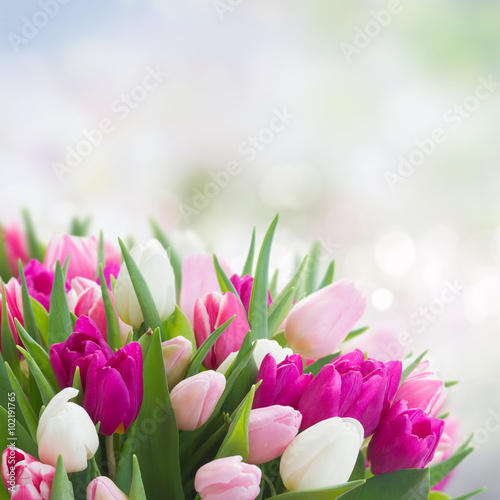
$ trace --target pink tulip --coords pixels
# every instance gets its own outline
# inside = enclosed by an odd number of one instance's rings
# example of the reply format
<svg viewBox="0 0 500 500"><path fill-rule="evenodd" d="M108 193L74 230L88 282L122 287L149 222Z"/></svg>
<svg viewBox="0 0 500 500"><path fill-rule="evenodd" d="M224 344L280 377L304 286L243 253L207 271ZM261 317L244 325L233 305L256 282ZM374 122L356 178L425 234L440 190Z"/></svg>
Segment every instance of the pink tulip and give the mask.
<svg viewBox="0 0 500 500"><path fill-rule="evenodd" d="M290 347L296 352L307 358L316 360L333 353L340 345L365 311L366 301L359 290L357 290L351 280L341 280L314 293L297 303L292 309L287 317L285 327L285 337Z"/></svg>
<svg viewBox="0 0 500 500"><path fill-rule="evenodd" d="M87 490L87 500L127 500L128 498L115 484L112 480L104 476L100 476L91 481L88 485Z"/></svg>
<svg viewBox="0 0 500 500"><path fill-rule="evenodd" d="M18 263L20 259L24 265L29 260L28 247L26 236L17 224L12 224L9 226L3 228L7 258L9 266L14 276L18 276L19 272Z"/></svg>
<svg viewBox="0 0 500 500"><path fill-rule="evenodd" d="M162 351L165 369L169 390L170 390L182 380L190 364L193 350L192 343L184 337L179 336L162 343Z"/></svg>
<svg viewBox="0 0 500 500"><path fill-rule="evenodd" d="M297 434L301 424L302 416L298 411L289 406L274 405L265 408L253 409L250 414L248 434L249 442L249 455L246 462L257 465L268 462L282 455L285 450Z"/></svg>
<svg viewBox="0 0 500 500"><path fill-rule="evenodd" d="M260 493L261 470L257 466L244 463L241 456L233 456L225 458L217 459L202 466L197 472L195 478L195 489L200 495L202 500L254 500Z"/></svg>
<svg viewBox="0 0 500 500"><path fill-rule="evenodd" d="M70 256L67 274L67 278L70 282L74 277L81 277L93 280L97 277L97 259L98 245L96 239L93 237L84 238L67 235L59 236L55 234L49 242L45 257L44 264L49 270L54 270L58 259L62 266L65 262L67 257Z"/></svg>
<svg viewBox="0 0 500 500"><path fill-rule="evenodd" d="M170 395L171 400L179 429L192 431L203 425L209 418L214 410L217 403L225 388L226 382L225 376L212 370L208 370L188 378L182 381L174 387Z"/></svg>
<svg viewBox="0 0 500 500"><path fill-rule="evenodd" d="M399 388L395 397L395 401L402 400L406 400L409 408L417 408L421 409L430 417L437 417L445 402L451 389L445 387L444 382L436 377L434 373L428 369L429 365L429 361L423 361L408 377Z"/></svg>
<svg viewBox="0 0 500 500"><path fill-rule="evenodd" d="M29 295L36 300L49 312L50 300L54 278L54 270L50 270L41 263L35 259L31 259L24 269L25 278ZM68 282L66 282L66 291L69 291L70 287Z"/></svg>
<svg viewBox="0 0 500 500"><path fill-rule="evenodd" d="M246 313L237 297L232 292L226 292L222 294L216 292L212 292L199 299L196 302L194 316L194 331L198 347L219 327L233 316L236 315L232 322L210 350L203 363L206 368L211 369L217 369L230 353L239 350L245 336L250 329Z"/></svg>
<svg viewBox="0 0 500 500"><path fill-rule="evenodd" d="M195 304L198 298L202 297L210 292L220 292L220 288L214 266L213 260L213 256L209 254L190 254L184 259L182 267L182 283L180 299L180 307L190 321L193 325ZM222 258L220 261L221 265L226 273L230 276L231 272L229 266Z"/></svg>
<svg viewBox="0 0 500 500"><path fill-rule="evenodd" d="M237 274L233 274L230 279L230 280L239 296L242 303L248 315L253 286L254 278L249 275L245 275L241 277ZM271 297L268 291L268 308L272 301Z"/></svg>
<svg viewBox="0 0 500 500"><path fill-rule="evenodd" d="M16 319L23 325L22 291L21 287L15 278L11 278L5 286L5 290L8 322L15 341L16 345L22 345L17 330L15 319ZM1 302L2 298L1 287L0 289L0 333L1 331L1 321L2 317ZM0 344L0 353L1 351L1 342Z"/></svg>
<svg viewBox="0 0 500 500"><path fill-rule="evenodd" d="M11 495L11 500L49 500L55 471L53 466L44 464L37 460L32 456L17 448L8 447L3 451L1 469L3 482Z"/></svg>

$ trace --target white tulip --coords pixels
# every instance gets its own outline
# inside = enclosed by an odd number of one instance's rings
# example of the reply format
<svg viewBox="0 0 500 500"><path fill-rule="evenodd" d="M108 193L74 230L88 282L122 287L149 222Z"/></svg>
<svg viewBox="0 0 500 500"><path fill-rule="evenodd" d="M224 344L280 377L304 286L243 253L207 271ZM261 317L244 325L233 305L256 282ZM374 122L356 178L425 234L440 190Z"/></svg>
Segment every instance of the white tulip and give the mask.
<svg viewBox="0 0 500 500"><path fill-rule="evenodd" d="M92 458L99 446L98 436L94 425L88 413L80 406L68 401L77 395L79 391L74 388L65 388L53 397L40 418L37 431L38 453L41 462L56 467L58 456L62 455L64 466L67 472L74 472L86 469L88 459Z"/></svg>
<svg viewBox="0 0 500 500"><path fill-rule="evenodd" d="M130 253L143 276L148 286L162 322L169 318L174 311L176 302L175 285L175 276L166 251L157 239L151 239L146 246L138 245L133 247ZM114 289L114 298L116 311L120 317L126 324L139 328L144 319L126 264L123 262Z"/></svg>
<svg viewBox="0 0 500 500"><path fill-rule="evenodd" d="M287 489L293 491L314 489L342 484L347 482L354 468L360 448L364 438L364 431L362 426L356 419L334 417L315 424L296 436L283 454L280 463L280 474Z"/></svg>
<svg viewBox="0 0 500 500"><path fill-rule="evenodd" d="M263 360L267 354L271 354L275 359L278 364L285 360L286 356L292 355L293 351L289 348L282 348L279 343L273 340L263 339L255 340L256 346L253 352L253 357L257 367L259 370ZM218 368L217 371L220 373L225 374L237 356L238 352L232 352L228 356Z"/></svg>

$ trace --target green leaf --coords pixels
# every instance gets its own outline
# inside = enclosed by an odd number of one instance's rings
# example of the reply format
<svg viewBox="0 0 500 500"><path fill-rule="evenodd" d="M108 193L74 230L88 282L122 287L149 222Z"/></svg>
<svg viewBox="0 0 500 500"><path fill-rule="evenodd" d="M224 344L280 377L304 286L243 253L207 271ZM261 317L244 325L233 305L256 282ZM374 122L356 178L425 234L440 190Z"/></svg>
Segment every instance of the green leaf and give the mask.
<svg viewBox="0 0 500 500"><path fill-rule="evenodd" d="M59 455L58 458L55 472L50 496L50 500L74 500L74 496L73 489L72 485L68 478L66 471L63 464L63 460L61 455Z"/></svg>
<svg viewBox="0 0 500 500"><path fill-rule="evenodd" d="M4 360L8 363L19 382L22 382L21 370L18 353L16 349L16 343L9 323L7 311L5 287L2 281L1 286L2 297L1 295L1 308L2 312L0 329L1 333L1 349Z"/></svg>
<svg viewBox="0 0 500 500"><path fill-rule="evenodd" d="M139 303L144 319L145 324L153 330L157 329L158 327L162 333L162 326L160 318L152 296L148 286L137 265L130 254L130 253L121 239L118 240L121 248L123 258L130 276L131 281Z"/></svg>
<svg viewBox="0 0 500 500"><path fill-rule="evenodd" d="M365 479L366 471L366 460L364 455L362 451L360 450L353 470L349 479L349 482L359 480Z"/></svg>
<svg viewBox="0 0 500 500"><path fill-rule="evenodd" d="M483 488L479 489L464 495L459 497L454 498L453 500L466 500L472 497L477 495L482 492L486 490L486 488Z"/></svg>
<svg viewBox="0 0 500 500"><path fill-rule="evenodd" d="M8 394L12 392L12 388L10 382L5 363L1 350L0 351L0 389L1 387L0 394L0 406L4 408L8 408Z"/></svg>
<svg viewBox="0 0 500 500"><path fill-rule="evenodd" d="M234 286L220 264L217 255L213 254L214 265L219 284L222 292L230 292L234 294L237 298L243 309L244 309L241 299Z"/></svg>
<svg viewBox="0 0 500 500"><path fill-rule="evenodd" d="M321 282L317 289L318 290L322 289L332 284L334 280L335 264L335 260L332 260L329 265Z"/></svg>
<svg viewBox="0 0 500 500"><path fill-rule="evenodd" d="M278 221L278 214L273 221L264 239L258 258L249 309L249 318L254 340L257 339L268 339L267 325L268 309L268 286L269 264L271 248L274 234Z"/></svg>
<svg viewBox="0 0 500 500"><path fill-rule="evenodd" d="M5 233L4 229L0 223L0 279L3 279L6 283L12 276L12 271L9 264L6 249L5 237ZM3 484L0 482L0 486Z"/></svg>
<svg viewBox="0 0 500 500"><path fill-rule="evenodd" d="M255 393L255 386L254 384L238 409L236 415L226 436L217 454L216 458L224 458L237 455L242 456L244 462L248 457L249 450L248 429L249 419Z"/></svg>
<svg viewBox="0 0 500 500"><path fill-rule="evenodd" d="M100 230L99 235L98 249L97 258L97 267L99 270L99 266L105 267L105 258L104 243L103 232L104 231Z"/></svg>
<svg viewBox="0 0 500 500"><path fill-rule="evenodd" d="M65 278L59 261L57 261L53 285L50 302L50 309L48 329L48 342L49 348L52 344L64 342L71 334L73 330L73 325L69 309L65 288Z"/></svg>
<svg viewBox="0 0 500 500"><path fill-rule="evenodd" d="M279 500L333 500L340 497L340 496L349 491L362 486L365 482L363 479L358 481L354 481L340 485L312 490L292 491L280 494L272 498L274 499ZM377 500L388 499L388 497L381 497L376 499ZM394 496L391 500L396 500ZM375 496L374 498L370 500L375 500Z"/></svg>
<svg viewBox="0 0 500 500"><path fill-rule="evenodd" d="M22 293L23 315L24 325L25 329L29 332L34 341L40 344L41 340L36 321L32 303L28 290L25 278L23 266L21 262L19 262L19 270L21 281Z"/></svg>
<svg viewBox="0 0 500 500"><path fill-rule="evenodd" d="M16 396L16 403L18 404L28 428L30 434L34 441L36 438L36 434L38 423L37 418L20 384L8 363L5 363L6 368L10 381L11 385Z"/></svg>
<svg viewBox="0 0 500 500"><path fill-rule="evenodd" d="M194 355L189 367L184 378L187 378L194 375L198 373L201 366L206 356L211 348L233 320L237 316L235 315L228 320L224 323L211 334L207 338L199 348Z"/></svg>
<svg viewBox="0 0 500 500"><path fill-rule="evenodd" d="M37 301L33 298L31 298L31 302L33 309L36 323L38 327L39 332L43 342L44 346L48 346L48 331L49 315L45 308Z"/></svg>
<svg viewBox="0 0 500 500"><path fill-rule="evenodd" d="M138 419L137 427L138 431L135 437L135 448L137 457L142 468L142 477L148 500L162 500L166 498L174 500L184 500L179 459L179 439L176 419L170 399L167 384L161 348L160 332L157 328L153 335L144 363L143 373L145 390L144 397ZM161 464L161 475L158 471L158 464Z"/></svg>
<svg viewBox="0 0 500 500"><path fill-rule="evenodd" d="M306 255L302 261L298 269L292 278L283 289L278 296L274 299L272 303L269 307L269 314L271 314L278 305L283 301L284 297L288 294L291 289L295 289L296 291L300 281L302 274L307 262L308 258Z"/></svg>
<svg viewBox="0 0 500 500"><path fill-rule="evenodd" d="M465 449L459 449L448 458L430 467L430 480L431 488L435 486L440 482L461 462L475 449L471 448L467 448Z"/></svg>
<svg viewBox="0 0 500 500"><path fill-rule="evenodd" d="M18 350L24 355L30 371L30 374L34 377L40 392L41 397L44 404L46 406L54 396L54 391L51 386L34 360L31 356L26 350L19 346L18 345Z"/></svg>
<svg viewBox="0 0 500 500"><path fill-rule="evenodd" d="M122 343L120 330L118 321L115 310L113 306L103 272L102 265L100 265L99 268L100 283L106 319L107 329L107 342L109 345L115 352L122 347Z"/></svg>
<svg viewBox="0 0 500 500"><path fill-rule="evenodd" d="M428 500L451 500L451 497L441 492L437 491L431 491L429 495Z"/></svg>
<svg viewBox="0 0 500 500"><path fill-rule="evenodd" d="M36 441L32 438L28 432L21 424L17 418L15 420L15 429L13 429L13 435L9 434L11 428L10 424L12 416L9 417L8 412L4 407L0 407L0 427L2 431L0 434L0 446L3 451L8 446L13 445L30 454L36 458L38 458L38 449ZM15 436L16 440L9 440ZM7 432L3 431L7 429Z"/></svg>
<svg viewBox="0 0 500 500"><path fill-rule="evenodd" d="M446 388L453 387L455 385L459 384L459 381L455 380L453 381L448 381L444 383L444 385Z"/></svg>
<svg viewBox="0 0 500 500"><path fill-rule="evenodd" d="M366 326L355 330L351 331L346 337L343 342L346 342L362 334L368 330L369 328L370 327Z"/></svg>
<svg viewBox="0 0 500 500"><path fill-rule="evenodd" d="M27 237L28 247L29 254L32 259L36 259L42 263L44 258L41 245L38 241L31 219L30 215L27 209L22 209L22 215L25 227Z"/></svg>
<svg viewBox="0 0 500 500"><path fill-rule="evenodd" d="M400 387L402 384L406 379L414 370L423 359L427 353L428 351L429 350L425 350L421 355L416 358L413 362L404 369L403 369L401 378Z"/></svg>
<svg viewBox="0 0 500 500"><path fill-rule="evenodd" d="M316 242L313 246L311 250L305 275L304 286L304 291L306 296L312 294L315 290L317 288L315 287L320 258L321 246L319 242Z"/></svg>
<svg viewBox="0 0 500 500"><path fill-rule="evenodd" d="M135 437L137 425L137 419L128 430L125 440L121 449L117 465L117 470L115 479L115 483L126 495L130 490L132 479L132 471L133 473L132 461L133 447L137 446Z"/></svg>
<svg viewBox="0 0 500 500"><path fill-rule="evenodd" d="M167 340L180 336L185 338L190 341L193 347L193 352L195 352L197 348L196 341L192 326L183 311L176 305L174 313L163 323L163 329Z"/></svg>
<svg viewBox="0 0 500 500"><path fill-rule="evenodd" d="M344 494L340 498L343 500L368 500L383 499L406 500L427 499L430 491L429 480L429 469L408 469L377 475L368 479L365 484Z"/></svg>
<svg viewBox="0 0 500 500"><path fill-rule="evenodd" d="M132 480L130 492L129 496L129 500L147 500L142 480L141 473L138 460L136 456L137 455L133 455L133 467Z"/></svg>
<svg viewBox="0 0 500 500"><path fill-rule="evenodd" d="M322 358L318 360L306 367L304 367L303 373L312 373L315 377L323 367L327 364L328 364L340 355L340 351L339 351L335 353Z"/></svg>
<svg viewBox="0 0 500 500"><path fill-rule="evenodd" d="M69 233L71 235L79 237L85 237L88 233L92 218L90 216L83 219L79 219L78 217L73 217L70 224Z"/></svg>
<svg viewBox="0 0 500 500"><path fill-rule="evenodd" d="M253 266L255 250L256 230L254 226L252 233L252 236L250 246L244 266L242 271L241 276L249 275L253 275Z"/></svg>
<svg viewBox="0 0 500 500"><path fill-rule="evenodd" d="M294 293L294 289L292 287L288 292L272 311L269 315L268 320L268 334L272 335L276 332L287 316L293 306Z"/></svg>
<svg viewBox="0 0 500 500"><path fill-rule="evenodd" d="M77 395L73 398L72 402L81 406L83 406L83 395L84 397L83 389L80 372L80 368L81 367L77 366L73 377L73 382L72 386L79 391Z"/></svg>
<svg viewBox="0 0 500 500"><path fill-rule="evenodd" d="M279 269L275 269L275 270L272 275L269 285L269 295L270 293L272 299L274 300L274 299L277 295L277 289L279 274ZM270 309L272 305L273 304L271 304Z"/></svg>

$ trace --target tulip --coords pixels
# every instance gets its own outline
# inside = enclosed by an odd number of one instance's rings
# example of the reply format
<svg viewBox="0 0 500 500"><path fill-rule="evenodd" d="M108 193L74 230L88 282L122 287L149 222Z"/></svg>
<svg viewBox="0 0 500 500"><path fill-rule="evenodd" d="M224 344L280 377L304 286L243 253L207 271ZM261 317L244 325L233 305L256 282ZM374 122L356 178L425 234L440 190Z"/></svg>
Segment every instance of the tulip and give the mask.
<svg viewBox="0 0 500 500"><path fill-rule="evenodd" d="M202 466L197 472L195 478L195 490L199 493L202 500L254 500L260 493L260 484L262 472L257 466L244 463L241 456L231 456L225 458L217 459Z"/></svg>
<svg viewBox="0 0 500 500"><path fill-rule="evenodd" d="M121 264L117 263L111 263L107 265L106 265L103 270L103 274L106 282L106 284L109 290L112 291L111 281L111 277L112 275L116 282L116 280L119 274L120 268L121 268ZM100 286L100 276L96 281Z"/></svg>
<svg viewBox="0 0 500 500"><path fill-rule="evenodd" d="M292 349L281 347L277 340L259 339L254 342L255 347L253 353L253 358L257 368L259 370L266 355L270 354L273 356L277 363L281 363L288 356L294 355ZM225 374L235 359L238 353L234 352L229 354L229 355L217 369L218 372Z"/></svg>
<svg viewBox="0 0 500 500"><path fill-rule="evenodd" d="M62 455L64 466L67 472L81 471L87 468L87 460L93 457L99 446L98 434L87 412L80 406L68 401L77 395L79 391L73 388L66 388L54 396L47 406L40 418L37 431L38 453L41 461L55 467L57 463L58 456Z"/></svg>
<svg viewBox="0 0 500 500"><path fill-rule="evenodd" d="M240 278L238 274L233 274L230 279L230 280L239 296L242 303L248 315L249 309L251 299L251 295L253 287L254 278L249 275L245 275ZM268 306L272 303L272 299L268 291Z"/></svg>
<svg viewBox="0 0 500 500"><path fill-rule="evenodd" d="M257 382L261 380L263 381L256 391L253 404L253 408L260 408L275 405L289 406L296 408L305 389L311 381L313 376L312 373L302 374L303 367L302 358L298 355L287 356L284 361L278 364L272 355L268 354L264 359L259 370L257 377Z"/></svg>
<svg viewBox="0 0 500 500"><path fill-rule="evenodd" d="M93 480L88 484L87 491L87 500L127 500L128 498L115 484L112 480L105 476L99 476Z"/></svg>
<svg viewBox="0 0 500 500"><path fill-rule="evenodd" d="M300 413L291 407L287 406L274 405L269 407L256 409L251 410L250 414L248 431L249 447L248 463L259 465L270 461L282 455L285 450L295 437L299 430L302 418Z"/></svg>
<svg viewBox="0 0 500 500"><path fill-rule="evenodd" d="M202 297L211 292L220 292L220 288L213 262L213 256L208 254L190 254L184 260L182 266L182 282L180 298L180 307L192 325L194 320L194 316L195 304L198 298ZM219 259L220 263L222 267L227 274L231 274L228 264L223 259Z"/></svg>
<svg viewBox="0 0 500 500"><path fill-rule="evenodd" d="M162 351L165 369L169 390L170 390L182 380L190 364L193 350L192 343L184 337L179 336L162 343Z"/></svg>
<svg viewBox="0 0 500 500"><path fill-rule="evenodd" d="M373 474L378 474L410 468L424 468L432 459L443 432L444 421L433 417L428 417L421 409L408 409L406 401L397 401L386 413L382 419L369 444L367 452L367 458L371 464L371 470Z"/></svg>
<svg viewBox="0 0 500 500"><path fill-rule="evenodd" d="M134 246L130 252L149 288L161 321L168 319L175 309L175 281L174 272L169 260L167 253L163 247L156 239L151 239L146 246L138 245ZM129 325L139 328L144 320L143 316L126 264L123 262L114 290L115 305L120 318Z"/></svg>
<svg viewBox="0 0 500 500"><path fill-rule="evenodd" d="M365 437L370 436L375 430L379 423L383 413L388 409L394 399L401 377L402 366L400 361L392 361L386 364L369 358L365 360L362 351L356 350L341 357L337 358L331 363L324 366L313 381L306 389L297 407L303 416L302 429L306 429L318 422L336 416L353 418L360 421L365 431ZM321 405L317 405L317 401L321 401Z"/></svg>
<svg viewBox="0 0 500 500"><path fill-rule="evenodd" d="M38 261L33 258L24 269L25 277L28 291L31 297L38 301L47 311L49 311L50 301L54 278L54 271L50 270ZM66 285L66 289L68 290L68 285Z"/></svg>
<svg viewBox="0 0 500 500"><path fill-rule="evenodd" d="M417 368L412 372L399 388L394 399L396 401L403 400L407 401L408 408L414 408L423 410L429 417L437 417L445 402L451 389L445 387L444 382L436 377L434 373L428 369L430 363L426 361L419 364Z"/></svg>
<svg viewBox="0 0 500 500"><path fill-rule="evenodd" d="M5 241L5 249L8 263L11 271L14 276L18 276L19 272L18 264L20 259L24 265L29 259L28 246L26 236L17 224L12 224L9 226L3 228L3 234Z"/></svg>
<svg viewBox="0 0 500 500"><path fill-rule="evenodd" d="M192 431L203 425L211 415L225 388L226 382L225 376L212 370L208 370L188 378L182 381L175 386L170 394L170 396L179 429Z"/></svg>
<svg viewBox="0 0 500 500"><path fill-rule="evenodd" d="M17 448L13 447L7 447L2 454L2 478L6 488L11 495L11 500L49 500L55 471L53 466L44 464L37 460L32 456Z"/></svg>
<svg viewBox="0 0 500 500"><path fill-rule="evenodd" d="M143 365L142 351L139 342L132 342L117 351L107 362L104 366L99 366L100 360L96 353L88 368L84 393L83 406L88 412L94 423L100 422L99 432L107 436L111 436L115 432L122 434L136 419L139 413L143 397L143 375L142 371Z"/></svg>
<svg viewBox="0 0 500 500"><path fill-rule="evenodd" d="M235 352L239 350L245 336L250 329L246 314L238 298L232 292L226 292L222 294L213 292L196 301L194 316L194 331L198 347L219 327L233 316L236 316L231 323L215 343L205 358L203 364L208 369L216 369L227 357L231 352Z"/></svg>
<svg viewBox="0 0 500 500"><path fill-rule="evenodd" d="M310 359L317 360L335 352L365 311L366 302L360 291L356 289L352 281L348 280L341 280L310 295L296 304L287 316L285 326L285 337L289 345L294 351Z"/></svg>
<svg viewBox="0 0 500 500"><path fill-rule="evenodd" d="M15 278L11 278L4 288L5 292L6 309L9 326L16 345L22 345L20 340L15 322L16 318L23 326L23 316L22 293L21 287ZM1 307L2 303L2 298L1 287L0 290L0 334L1 330L2 311ZM0 341L0 351L2 350ZM20 352L19 355L21 357Z"/></svg>
<svg viewBox="0 0 500 500"><path fill-rule="evenodd" d="M445 423L443 433L437 447L433 458L428 465L432 466L449 458L453 453L455 451L459 441L460 422L451 414L444 419ZM432 488L433 490L444 491L455 472L453 469L445 478Z"/></svg>
<svg viewBox="0 0 500 500"><path fill-rule="evenodd" d="M299 434L286 449L282 456L280 463L280 475L287 489L292 491L324 488L347 482L354 468L363 439L364 431L357 419L334 417L318 423Z"/></svg>
<svg viewBox="0 0 500 500"><path fill-rule="evenodd" d="M74 277L81 277L95 280L97 272L97 261L98 245L96 239L93 237L84 238L67 235L59 236L54 234L49 242L45 256L44 265L50 270L54 270L58 259L63 266L68 256L70 258L67 271L67 278L70 282Z"/></svg>

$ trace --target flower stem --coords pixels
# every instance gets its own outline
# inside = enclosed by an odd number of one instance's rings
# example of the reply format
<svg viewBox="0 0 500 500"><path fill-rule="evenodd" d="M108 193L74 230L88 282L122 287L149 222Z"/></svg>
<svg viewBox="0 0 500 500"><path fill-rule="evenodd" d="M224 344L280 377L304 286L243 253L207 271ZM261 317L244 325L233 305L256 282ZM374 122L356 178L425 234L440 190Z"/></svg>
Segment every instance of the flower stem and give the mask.
<svg viewBox="0 0 500 500"><path fill-rule="evenodd" d="M262 475L262 479L266 482L270 490L271 496L271 497L276 496L276 492L273 484L269 478L263 473Z"/></svg>
<svg viewBox="0 0 500 500"><path fill-rule="evenodd" d="M114 481L116 474L116 462L114 450L113 435L109 436L106 436L106 454L107 458L108 468L109 477Z"/></svg>

